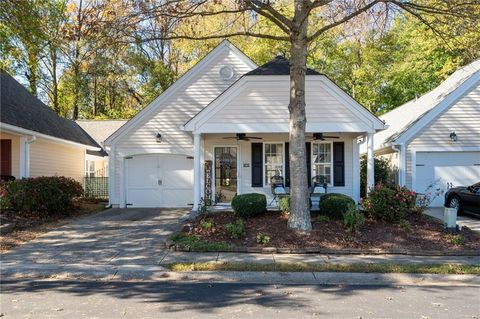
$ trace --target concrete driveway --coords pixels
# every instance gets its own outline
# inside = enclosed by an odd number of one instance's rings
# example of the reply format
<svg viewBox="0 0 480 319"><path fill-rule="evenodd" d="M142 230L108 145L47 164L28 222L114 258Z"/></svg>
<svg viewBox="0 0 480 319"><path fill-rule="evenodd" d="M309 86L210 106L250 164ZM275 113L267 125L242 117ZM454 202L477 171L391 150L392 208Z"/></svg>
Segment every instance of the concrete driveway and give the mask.
<svg viewBox="0 0 480 319"><path fill-rule="evenodd" d="M131 209L112 209L75 221L22 246L11 252L1 255L1 269L2 277L9 276L57 276L62 274L97 277L114 276L123 269L148 271L149 270L157 272L163 270L159 265L166 254L164 247L165 240L180 227L179 217L188 213L188 209Z"/></svg>

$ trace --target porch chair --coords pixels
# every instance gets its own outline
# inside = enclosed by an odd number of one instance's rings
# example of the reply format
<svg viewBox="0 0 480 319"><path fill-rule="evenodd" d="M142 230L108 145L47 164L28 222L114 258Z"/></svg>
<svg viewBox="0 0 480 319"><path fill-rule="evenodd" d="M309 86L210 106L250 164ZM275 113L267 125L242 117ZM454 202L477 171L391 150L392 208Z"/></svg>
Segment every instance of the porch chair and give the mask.
<svg viewBox="0 0 480 319"><path fill-rule="evenodd" d="M274 195L274 199L270 202L269 206L271 206L273 202L277 202L276 203L278 207L278 200L280 196L284 195L288 195L284 185L284 180L283 176L275 175L271 177L270 182L272 195Z"/></svg>
<svg viewBox="0 0 480 319"><path fill-rule="evenodd" d="M310 195L311 207L315 207L319 208L319 204L321 199L321 196L327 193L327 184L326 180L324 176L317 175L312 178L312 186Z"/></svg>

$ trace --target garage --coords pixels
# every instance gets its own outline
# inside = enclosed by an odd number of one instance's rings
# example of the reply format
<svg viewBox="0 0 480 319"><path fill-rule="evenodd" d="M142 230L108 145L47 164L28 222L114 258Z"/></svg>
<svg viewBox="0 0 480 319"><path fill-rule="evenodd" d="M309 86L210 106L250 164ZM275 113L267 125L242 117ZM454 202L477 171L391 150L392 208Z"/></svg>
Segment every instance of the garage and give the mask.
<svg viewBox="0 0 480 319"><path fill-rule="evenodd" d="M126 203L127 207L185 207L192 203L193 199L193 159L184 155L141 155L125 157L126 179Z"/></svg>
<svg viewBox="0 0 480 319"><path fill-rule="evenodd" d="M436 182L436 189L444 191L451 187L462 186L467 186L480 181L480 152L417 152L416 159L416 179L415 188L417 192L422 193L432 184ZM443 194L435 199L430 206L434 207L443 206L444 202ZM432 188L430 191L435 192Z"/></svg>

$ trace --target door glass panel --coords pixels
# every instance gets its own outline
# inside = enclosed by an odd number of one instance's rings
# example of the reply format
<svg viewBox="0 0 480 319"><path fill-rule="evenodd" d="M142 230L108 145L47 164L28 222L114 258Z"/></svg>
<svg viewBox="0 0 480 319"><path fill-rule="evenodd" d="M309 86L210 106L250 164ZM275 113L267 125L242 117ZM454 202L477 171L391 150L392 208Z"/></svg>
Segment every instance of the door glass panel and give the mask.
<svg viewBox="0 0 480 319"><path fill-rule="evenodd" d="M231 201L237 192L237 147L215 147L215 195L215 201L218 203L231 202Z"/></svg>

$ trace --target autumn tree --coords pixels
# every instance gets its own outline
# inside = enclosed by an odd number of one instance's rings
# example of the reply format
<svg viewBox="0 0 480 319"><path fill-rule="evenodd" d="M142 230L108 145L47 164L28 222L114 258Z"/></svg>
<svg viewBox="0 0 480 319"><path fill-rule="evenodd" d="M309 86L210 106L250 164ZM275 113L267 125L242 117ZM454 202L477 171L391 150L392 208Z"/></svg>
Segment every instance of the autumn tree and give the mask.
<svg viewBox="0 0 480 319"><path fill-rule="evenodd" d="M304 232L311 231L311 225L308 198L307 168L304 160L306 156L305 137L306 116L305 111L305 76L309 44L336 28L340 28L348 24L353 29L366 28L373 30L383 29L398 12L404 12L412 16L440 36L437 26L445 21L444 17L463 20L465 28L473 26L479 20L477 1L454 0L448 1L442 0L315 0L274 1L266 0L242 0L234 2L219 2L224 5L220 8L210 5L220 1L193 1L166 0L158 2L152 9L142 13L141 20L162 16L188 21L200 21L206 17L222 16L226 19L246 21L242 28L231 30L218 28L215 32L207 34L198 34L198 32L176 33L165 36L152 35L142 38L143 42L161 39L179 39L202 40L238 36L247 36L287 42L290 56L290 99L288 108L290 115L289 135L290 145L291 193L291 212L288 224L290 228ZM264 32L258 22L263 20L275 24L275 32ZM315 28L310 27L312 21L316 21ZM248 16L256 16L254 20L249 20ZM444 31L441 36L446 36L448 32Z"/></svg>

